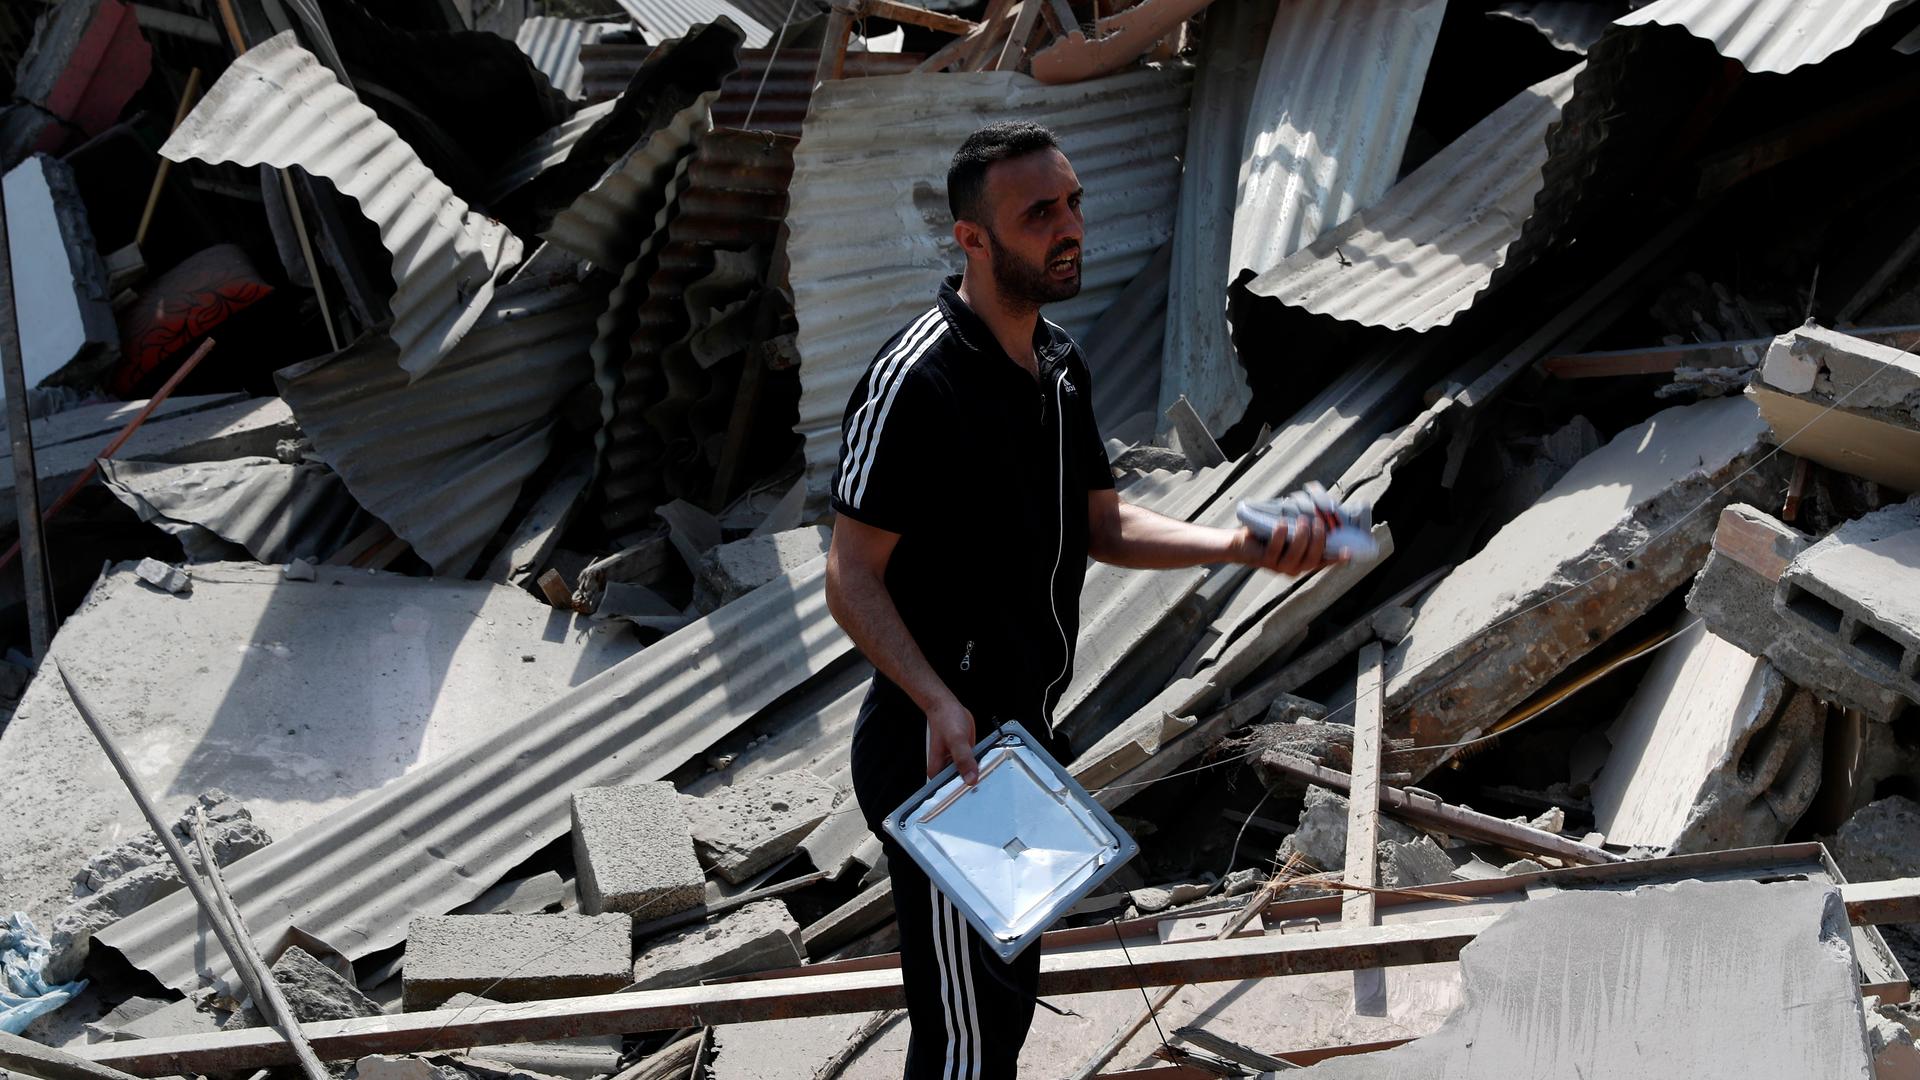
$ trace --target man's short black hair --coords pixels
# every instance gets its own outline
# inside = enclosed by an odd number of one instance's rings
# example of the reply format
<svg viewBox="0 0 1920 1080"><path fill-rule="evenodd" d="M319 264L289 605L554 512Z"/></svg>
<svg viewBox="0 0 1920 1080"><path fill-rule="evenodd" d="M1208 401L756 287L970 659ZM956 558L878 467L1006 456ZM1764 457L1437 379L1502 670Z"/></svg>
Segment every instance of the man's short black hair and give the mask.
<svg viewBox="0 0 1920 1080"><path fill-rule="evenodd" d="M966 220L984 223L986 181L988 169L994 164L1048 149L1058 149L1057 139L1049 129L1033 122L1005 121L982 127L967 137L953 157L947 177L947 189L950 211L955 221Z"/></svg>

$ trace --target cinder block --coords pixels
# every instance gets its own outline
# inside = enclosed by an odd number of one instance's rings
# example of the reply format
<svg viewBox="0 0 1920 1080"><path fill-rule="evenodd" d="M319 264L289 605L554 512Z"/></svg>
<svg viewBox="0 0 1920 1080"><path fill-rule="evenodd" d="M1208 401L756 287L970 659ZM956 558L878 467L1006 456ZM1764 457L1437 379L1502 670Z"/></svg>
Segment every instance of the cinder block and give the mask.
<svg viewBox="0 0 1920 1080"><path fill-rule="evenodd" d="M732 884L743 884L793 851L833 809L834 787L805 769L761 777L705 797L684 799L683 805L700 858Z"/></svg>
<svg viewBox="0 0 1920 1080"><path fill-rule="evenodd" d="M1774 604L1790 633L1810 637L1848 656L1855 672L1920 704L1920 495L1906 503L1881 509L1845 524L1795 558L1782 575Z"/></svg>
<svg viewBox="0 0 1920 1080"><path fill-rule="evenodd" d="M640 990L675 987L738 974L795 966L801 963L800 928L783 903L777 900L764 900L744 906L709 923L663 938L643 950L632 967L632 983Z"/></svg>
<svg viewBox="0 0 1920 1080"><path fill-rule="evenodd" d="M431 1009L459 993L473 993L498 1001L521 1001L616 992L626 986L631 953L632 920L626 915L537 914L533 915L460 915L419 917L410 923L403 972L403 1004L408 1011Z"/></svg>
<svg viewBox="0 0 1920 1080"><path fill-rule="evenodd" d="M679 795L669 782L652 782L635 785L589 789L575 793L573 800L573 843L581 911L590 914L613 911L655 919L700 906L704 898L704 877Z"/></svg>

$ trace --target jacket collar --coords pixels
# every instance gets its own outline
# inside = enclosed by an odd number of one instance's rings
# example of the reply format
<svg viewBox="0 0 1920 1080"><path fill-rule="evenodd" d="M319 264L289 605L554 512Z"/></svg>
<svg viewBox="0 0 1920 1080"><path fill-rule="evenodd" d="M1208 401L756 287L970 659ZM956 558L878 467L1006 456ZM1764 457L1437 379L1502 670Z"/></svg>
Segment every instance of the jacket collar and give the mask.
<svg viewBox="0 0 1920 1080"><path fill-rule="evenodd" d="M957 273L944 278L938 297L938 303L948 326L961 343L974 352L1008 359L987 325L959 295L958 290L962 277ZM1072 345L1071 339L1043 316L1037 320L1033 340L1037 362L1043 370L1065 357Z"/></svg>

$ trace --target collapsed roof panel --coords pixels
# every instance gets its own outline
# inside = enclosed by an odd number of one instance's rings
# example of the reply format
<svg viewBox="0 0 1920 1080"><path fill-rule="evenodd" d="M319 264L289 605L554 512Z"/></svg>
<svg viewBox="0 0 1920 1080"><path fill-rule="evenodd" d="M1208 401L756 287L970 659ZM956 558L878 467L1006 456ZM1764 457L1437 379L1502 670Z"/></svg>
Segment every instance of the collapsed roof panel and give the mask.
<svg viewBox="0 0 1920 1080"><path fill-rule="evenodd" d="M847 654L852 646L826 610L823 557L666 638L452 756L440 756L240 862L227 875L249 929L261 940L276 940L294 925L358 958L403 941L413 916L450 911L480 894L494 880L487 871L515 866L570 829L572 792L587 788L662 779L759 711ZM232 970L209 938L191 897L177 892L99 934L99 939L171 988L197 987L205 970L231 985Z"/></svg>
<svg viewBox="0 0 1920 1080"><path fill-rule="evenodd" d="M1382 200L1257 277L1249 286L1252 293L1334 318L1386 328L1424 331L1449 324L1488 287L1532 212L1547 157L1546 133L1570 98L1584 63L1532 86L1457 139L1392 188Z"/></svg>
<svg viewBox="0 0 1920 1080"><path fill-rule="evenodd" d="M1555 49L1582 55L1605 33L1615 18L1626 10L1624 2L1593 2L1589 0L1514 0L1487 12L1488 18L1507 19L1535 28Z"/></svg>
<svg viewBox="0 0 1920 1080"><path fill-rule="evenodd" d="M713 109L715 127L765 130L798 138L816 82L819 54L818 45L787 45L780 50L750 49L741 51L739 68L728 75ZM583 87L589 101L609 99L621 94L639 67L654 50L651 46L601 43L582 49ZM925 58L917 53L848 53L842 79L909 73Z"/></svg>
<svg viewBox="0 0 1920 1080"><path fill-rule="evenodd" d="M277 371L278 387L322 458L340 474L355 497L442 575L464 576L509 513L525 480L546 460L555 436L557 410L562 400L592 377L588 353L603 294L585 289L551 289L542 284L503 290L459 347L425 376L412 380L394 363L397 351L391 343L372 335L344 351Z"/></svg>
<svg viewBox="0 0 1920 1080"><path fill-rule="evenodd" d="M663 41L682 37L692 28L724 18L730 19L743 30L747 48L766 47L774 36L777 24L771 25L749 13L743 6L723 0L617 0L620 5L649 39Z"/></svg>
<svg viewBox="0 0 1920 1080"><path fill-rule="evenodd" d="M1714 44L1716 50L1754 72L1788 73L1804 65L1819 63L1848 46L1908 0L1660 0L1619 17L1615 24L1624 27L1654 24L1679 27Z"/></svg>
<svg viewBox="0 0 1920 1080"><path fill-rule="evenodd" d="M393 321L387 333L398 346L397 362L414 378L426 373L451 352L492 300L495 279L520 261L522 242L499 223L474 212L427 168L418 155L287 31L264 42L234 61L160 150L169 159L296 167L326 178L358 202L393 257Z"/></svg>
<svg viewBox="0 0 1920 1080"><path fill-rule="evenodd" d="M1012 72L868 78L824 83L816 92L795 161L789 223L790 278L800 329L802 395L796 429L804 438L810 488L823 493L838 441L839 423L852 387L885 339L931 303L943 275L960 269L943 188L952 152L971 131L992 120L1018 115L1053 129L1085 187L1085 278L1078 298L1048 308L1049 318L1082 335L1143 268L1172 230L1190 84L1186 71L1137 71L1077 84L1047 86Z"/></svg>
<svg viewBox="0 0 1920 1080"><path fill-rule="evenodd" d="M582 67L580 61L580 47L597 42L607 31L617 28L613 24L547 16L533 16L523 20L514 41L557 90L574 99L582 98Z"/></svg>

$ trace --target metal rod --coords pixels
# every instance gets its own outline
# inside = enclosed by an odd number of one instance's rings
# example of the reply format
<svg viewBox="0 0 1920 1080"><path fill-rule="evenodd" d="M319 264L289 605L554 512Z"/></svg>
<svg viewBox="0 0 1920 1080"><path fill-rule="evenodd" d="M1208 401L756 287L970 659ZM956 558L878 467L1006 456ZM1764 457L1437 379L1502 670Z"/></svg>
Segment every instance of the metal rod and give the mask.
<svg viewBox="0 0 1920 1080"><path fill-rule="evenodd" d="M230 926L221 905L194 867L109 733L87 703L81 691L54 658L46 658L59 677L83 722L87 725L175 865L191 895L199 905L257 1007L271 1014L267 1018L287 1041L308 1080L332 1080L301 1031L276 983L249 942L244 942L242 928L237 920ZM200 843L209 878L218 881L211 851L202 837Z"/></svg>
<svg viewBox="0 0 1920 1080"><path fill-rule="evenodd" d="M37 513L32 520L41 524L49 522L72 502L97 473L99 460L112 458L152 414L200 363L215 345L214 339L208 338L155 393L114 439L96 456L53 504L42 513ZM0 571L22 552L21 542L17 541L0 558ZM22 516L22 539L27 537L26 517ZM19 457L16 450L16 471ZM35 501L37 506L37 486Z"/></svg>
<svg viewBox="0 0 1920 1080"><path fill-rule="evenodd" d="M161 194L173 163L167 157L161 157L134 237L134 245L138 247L142 245L148 233ZM182 93L170 131L177 131L190 111L202 78L202 70L196 66L190 72Z"/></svg>
<svg viewBox="0 0 1920 1080"><path fill-rule="evenodd" d="M0 368L4 368L4 387L15 480L16 515L20 537L14 549L26 551L23 571L31 653L36 660L46 655L54 629L54 614L40 508L37 472L28 407L26 381L15 307L10 244L4 199L0 197Z"/></svg>

